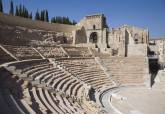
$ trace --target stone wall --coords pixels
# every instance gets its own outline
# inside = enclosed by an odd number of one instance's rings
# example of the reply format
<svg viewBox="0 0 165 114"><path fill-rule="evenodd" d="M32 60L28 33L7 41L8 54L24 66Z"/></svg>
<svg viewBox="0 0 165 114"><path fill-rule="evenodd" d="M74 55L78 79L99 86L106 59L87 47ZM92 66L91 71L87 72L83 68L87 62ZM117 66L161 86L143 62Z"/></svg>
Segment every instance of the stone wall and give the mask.
<svg viewBox="0 0 165 114"><path fill-rule="evenodd" d="M156 45L149 45L149 51L154 53L151 54L158 54L159 52L159 47Z"/></svg>
<svg viewBox="0 0 165 114"><path fill-rule="evenodd" d="M145 47L142 45L143 48L146 48L141 50L140 49L140 45L136 45L139 44L145 44L147 45L148 43L148 30L146 29L142 29L137 27L125 25L123 26L122 26L118 28L113 28L109 31L108 36L108 44L112 50L114 50L118 52L117 56L129 56L136 55L131 52L135 51L133 50L137 51L137 55L144 55L146 56L147 54L146 49L147 51L147 46L145 46Z"/></svg>
<svg viewBox="0 0 165 114"><path fill-rule="evenodd" d="M164 83L165 85L165 70L159 70L156 77L154 81L157 83Z"/></svg>
<svg viewBox="0 0 165 114"><path fill-rule="evenodd" d="M152 51L156 54L157 54L159 58L159 62L163 64L165 63L165 38L158 38L156 39L152 39L150 40L150 44L149 48L150 46L150 51Z"/></svg>
<svg viewBox="0 0 165 114"><path fill-rule="evenodd" d="M102 29L103 27L103 19L104 15L102 14L96 14L92 15L86 16L76 25L80 26L84 26L86 30L87 29Z"/></svg>
<svg viewBox="0 0 165 114"><path fill-rule="evenodd" d="M73 44L87 43L87 39L86 32L84 27L83 27L80 29L72 32L73 38Z"/></svg>
<svg viewBox="0 0 165 114"><path fill-rule="evenodd" d="M106 25L106 21L105 21L106 19L103 14L96 14L92 15L89 15L84 17L77 25L78 26L84 27L86 32L87 43L93 43L97 44L97 45L101 50L105 50L103 49L107 46L106 42L107 34ZM96 34L97 40L97 42L91 42L90 40L91 36L93 33Z"/></svg>
<svg viewBox="0 0 165 114"><path fill-rule="evenodd" d="M125 31L120 29L121 28L116 28L115 30L114 28L110 30L108 36L108 43L110 47L114 49L118 49L119 48L121 43L123 43L124 45L125 41Z"/></svg>
<svg viewBox="0 0 165 114"><path fill-rule="evenodd" d="M130 34L131 34L132 39L133 37L134 43L140 44L138 43L142 44L145 43L143 44L148 44L149 42L149 33L148 29L141 28L133 26L125 25L124 25L119 28L123 28L126 29L129 33Z"/></svg>
<svg viewBox="0 0 165 114"><path fill-rule="evenodd" d="M147 56L147 44L137 44L133 45L129 44L128 47L128 56Z"/></svg>

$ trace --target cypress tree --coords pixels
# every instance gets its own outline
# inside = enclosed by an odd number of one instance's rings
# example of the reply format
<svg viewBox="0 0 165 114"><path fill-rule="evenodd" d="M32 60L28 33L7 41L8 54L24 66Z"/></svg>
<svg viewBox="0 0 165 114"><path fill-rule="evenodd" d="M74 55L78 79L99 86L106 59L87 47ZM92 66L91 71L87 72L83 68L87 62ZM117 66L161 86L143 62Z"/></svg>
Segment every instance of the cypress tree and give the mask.
<svg viewBox="0 0 165 114"><path fill-rule="evenodd" d="M22 13L22 17L27 18L28 18L29 14L28 15L28 10L26 9L24 5L23 6Z"/></svg>
<svg viewBox="0 0 165 114"><path fill-rule="evenodd" d="M54 23L54 17L52 17L50 21L52 23Z"/></svg>
<svg viewBox="0 0 165 114"><path fill-rule="evenodd" d="M59 16L59 23L63 24L62 23L63 21L63 17Z"/></svg>
<svg viewBox="0 0 165 114"><path fill-rule="evenodd" d="M40 16L37 8L37 11L35 15L35 20L40 20Z"/></svg>
<svg viewBox="0 0 165 114"><path fill-rule="evenodd" d="M51 23L56 23L56 19L57 18L53 17L52 16Z"/></svg>
<svg viewBox="0 0 165 114"><path fill-rule="evenodd" d="M25 8L25 13L24 11L25 15L24 13L25 16L23 17L28 18L29 15L27 10Z"/></svg>
<svg viewBox="0 0 165 114"><path fill-rule="evenodd" d="M68 17L66 19L66 24L70 24L70 21Z"/></svg>
<svg viewBox="0 0 165 114"><path fill-rule="evenodd" d="M2 0L0 0L0 12L4 13L3 12L3 5Z"/></svg>
<svg viewBox="0 0 165 114"><path fill-rule="evenodd" d="M41 21L44 21L45 19L45 10L42 10L40 16L41 14Z"/></svg>
<svg viewBox="0 0 165 114"><path fill-rule="evenodd" d="M31 12L28 17L28 18L32 19L33 17L32 16L32 12Z"/></svg>
<svg viewBox="0 0 165 114"><path fill-rule="evenodd" d="M74 20L73 19L72 25L76 25L78 23Z"/></svg>
<svg viewBox="0 0 165 114"><path fill-rule="evenodd" d="M25 18L29 18L29 14L27 9L25 9Z"/></svg>
<svg viewBox="0 0 165 114"><path fill-rule="evenodd" d="M20 16L25 17L26 17L26 10L24 5L23 4L21 13L22 15Z"/></svg>
<svg viewBox="0 0 165 114"><path fill-rule="evenodd" d="M56 23L59 23L59 17L57 16L55 17Z"/></svg>
<svg viewBox="0 0 165 114"><path fill-rule="evenodd" d="M45 21L48 22L49 22L49 19L48 12L49 11L45 10Z"/></svg>
<svg viewBox="0 0 165 114"><path fill-rule="evenodd" d="M16 8L15 16L19 16L19 12L18 7L17 5Z"/></svg>
<svg viewBox="0 0 165 114"><path fill-rule="evenodd" d="M66 17L63 17L62 23L65 24L67 24L67 20Z"/></svg>
<svg viewBox="0 0 165 114"><path fill-rule="evenodd" d="M61 17L61 24L65 24L65 17Z"/></svg>
<svg viewBox="0 0 165 114"><path fill-rule="evenodd" d="M54 23L56 23L56 18L54 16Z"/></svg>
<svg viewBox="0 0 165 114"><path fill-rule="evenodd" d="M20 3L19 7L19 11L18 16L23 16L22 5Z"/></svg>
<svg viewBox="0 0 165 114"><path fill-rule="evenodd" d="M10 9L9 13L10 15L14 15L14 10L13 1L11 0L10 3Z"/></svg>

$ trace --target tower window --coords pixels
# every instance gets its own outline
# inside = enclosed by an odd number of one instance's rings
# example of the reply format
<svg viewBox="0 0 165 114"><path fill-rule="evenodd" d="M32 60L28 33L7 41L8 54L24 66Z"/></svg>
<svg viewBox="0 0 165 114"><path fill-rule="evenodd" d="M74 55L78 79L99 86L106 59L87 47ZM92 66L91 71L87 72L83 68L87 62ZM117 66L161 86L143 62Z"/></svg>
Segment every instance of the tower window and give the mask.
<svg viewBox="0 0 165 114"><path fill-rule="evenodd" d="M93 29L95 30L96 29L96 25L93 25Z"/></svg>

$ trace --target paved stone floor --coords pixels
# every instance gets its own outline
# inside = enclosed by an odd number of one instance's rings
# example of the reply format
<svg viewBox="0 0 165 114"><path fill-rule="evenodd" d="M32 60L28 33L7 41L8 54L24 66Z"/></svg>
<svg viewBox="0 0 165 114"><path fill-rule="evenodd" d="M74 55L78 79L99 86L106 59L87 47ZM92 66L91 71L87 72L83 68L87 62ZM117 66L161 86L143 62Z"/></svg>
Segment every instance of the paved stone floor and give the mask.
<svg viewBox="0 0 165 114"><path fill-rule="evenodd" d="M145 88L123 89L122 90L117 92L112 95L111 102L114 108L116 108L120 112L124 114L165 114L165 88L161 88L157 87L158 88L149 89Z"/></svg>

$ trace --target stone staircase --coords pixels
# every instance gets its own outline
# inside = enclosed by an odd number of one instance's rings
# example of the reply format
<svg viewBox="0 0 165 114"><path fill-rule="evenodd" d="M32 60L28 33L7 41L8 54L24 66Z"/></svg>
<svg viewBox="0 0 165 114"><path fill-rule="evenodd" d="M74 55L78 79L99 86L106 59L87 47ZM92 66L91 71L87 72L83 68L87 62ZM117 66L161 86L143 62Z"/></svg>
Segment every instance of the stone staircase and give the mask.
<svg viewBox="0 0 165 114"><path fill-rule="evenodd" d="M101 62L106 69L106 72L110 74L112 79L115 80L116 83L122 85L133 85L146 84L146 81L149 77L148 62L146 58L138 57L111 57L103 59L102 57Z"/></svg>

